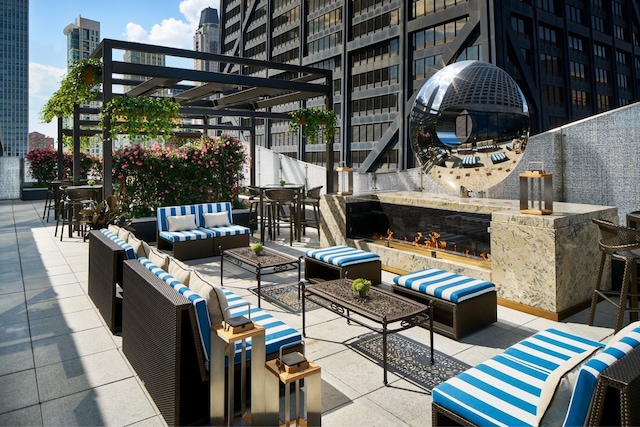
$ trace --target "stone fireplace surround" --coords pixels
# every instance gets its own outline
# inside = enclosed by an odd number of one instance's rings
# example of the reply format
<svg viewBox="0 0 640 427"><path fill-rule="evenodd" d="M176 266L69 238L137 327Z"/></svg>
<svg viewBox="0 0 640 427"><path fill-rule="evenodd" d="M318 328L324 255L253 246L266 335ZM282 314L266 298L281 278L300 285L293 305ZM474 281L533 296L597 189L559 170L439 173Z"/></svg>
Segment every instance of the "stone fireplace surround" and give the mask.
<svg viewBox="0 0 640 427"><path fill-rule="evenodd" d="M599 218L618 223L618 212L616 207L554 202L554 212L550 215L529 215L520 213L518 200L465 198L447 195L405 191L352 196L324 195L320 203L321 218L320 247L344 244L379 254L384 268L399 274L426 268L439 268L479 279L492 281L497 287L499 304L553 320L560 320L588 306L596 276L600 254L598 249L599 231L591 218ZM490 239L491 243L490 262L485 266L472 265L388 247L374 243L369 239L349 239L346 227L346 203L351 198L363 199L370 198L381 202L408 206L420 206L462 212L470 212L491 214Z"/></svg>

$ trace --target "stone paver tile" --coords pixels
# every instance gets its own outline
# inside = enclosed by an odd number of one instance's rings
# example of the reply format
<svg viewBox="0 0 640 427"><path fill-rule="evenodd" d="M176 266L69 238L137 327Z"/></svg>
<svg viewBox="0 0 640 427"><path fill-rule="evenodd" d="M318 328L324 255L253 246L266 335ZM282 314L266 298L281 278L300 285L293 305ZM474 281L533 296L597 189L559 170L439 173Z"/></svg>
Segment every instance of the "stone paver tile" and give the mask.
<svg viewBox="0 0 640 427"><path fill-rule="evenodd" d="M36 367L58 363L117 348L108 331L103 327L93 328L64 335L33 341L33 351Z"/></svg>
<svg viewBox="0 0 640 427"><path fill-rule="evenodd" d="M84 310L93 309L94 307L90 299L85 294L71 297L59 299L47 300L41 302L37 302L33 304L28 304L28 312L30 320L36 320Z"/></svg>
<svg viewBox="0 0 640 427"><path fill-rule="evenodd" d="M48 338L59 335L62 335L83 330L96 328L104 325L100 316L95 309L89 309L56 316L38 319L30 321L31 335L33 340Z"/></svg>
<svg viewBox="0 0 640 427"><path fill-rule="evenodd" d="M72 283L74 284L60 285L55 287L30 290L26 291L27 302L29 306L48 301L66 298L81 296L85 294L81 286L77 283Z"/></svg>
<svg viewBox="0 0 640 427"><path fill-rule="evenodd" d="M18 292L23 292L24 288L23 284L22 279L15 281L5 281L0 279L0 295L3 295Z"/></svg>
<svg viewBox="0 0 640 427"><path fill-rule="evenodd" d="M149 419L157 415L146 394L134 378L115 382L50 401L42 404L43 425L127 425Z"/></svg>
<svg viewBox="0 0 640 427"><path fill-rule="evenodd" d="M0 347L0 360L3 360L0 364L0 376L1 376L34 368L32 348L30 342L25 342L12 345Z"/></svg>
<svg viewBox="0 0 640 427"><path fill-rule="evenodd" d="M112 349L78 358L66 360L56 364L37 367L36 371L40 400L43 402L66 396L134 376L123 359L123 355L116 349Z"/></svg>
<svg viewBox="0 0 640 427"><path fill-rule="evenodd" d="M0 348L4 347L18 344L28 342L30 341L29 326L28 321L25 316L24 322L19 322L13 323L6 325L0 325Z"/></svg>
<svg viewBox="0 0 640 427"><path fill-rule="evenodd" d="M47 288L75 283L78 281L77 277L72 273L36 278L25 280L24 285L25 290L31 290L38 289Z"/></svg>
<svg viewBox="0 0 640 427"><path fill-rule="evenodd" d="M361 397L329 413L323 414L322 421L323 427L365 426L385 426L404 427L408 425L401 419L388 412L366 397ZM429 425L430 418L426 418L423 425Z"/></svg>
<svg viewBox="0 0 640 427"><path fill-rule="evenodd" d="M64 264L62 265L52 266L48 267L44 266L23 265L23 271L22 273L24 281L34 278L56 276L56 275L67 274L73 272L68 264Z"/></svg>
<svg viewBox="0 0 640 427"><path fill-rule="evenodd" d="M0 325L10 325L27 321L27 312L24 297L24 293L19 292L9 294L5 294L0 297Z"/></svg>
<svg viewBox="0 0 640 427"><path fill-rule="evenodd" d="M0 377L0 414L28 407L32 405L38 404L38 395L35 370L33 369L26 370L6 375Z"/></svg>
<svg viewBox="0 0 640 427"><path fill-rule="evenodd" d="M31 427L38 426L43 426L40 405L34 405L6 413L0 414L0 425L5 426L27 426Z"/></svg>

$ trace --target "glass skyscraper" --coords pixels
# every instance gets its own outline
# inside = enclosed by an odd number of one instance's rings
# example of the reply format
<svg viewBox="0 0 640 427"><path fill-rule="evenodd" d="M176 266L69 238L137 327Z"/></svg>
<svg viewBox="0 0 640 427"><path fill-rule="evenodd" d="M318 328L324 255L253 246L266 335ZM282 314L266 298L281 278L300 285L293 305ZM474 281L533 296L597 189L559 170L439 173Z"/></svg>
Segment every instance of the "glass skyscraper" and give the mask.
<svg viewBox="0 0 640 427"><path fill-rule="evenodd" d="M28 17L29 5L28 0L0 0L0 155L11 156L23 156L27 153L28 143L28 49L29 21Z"/></svg>

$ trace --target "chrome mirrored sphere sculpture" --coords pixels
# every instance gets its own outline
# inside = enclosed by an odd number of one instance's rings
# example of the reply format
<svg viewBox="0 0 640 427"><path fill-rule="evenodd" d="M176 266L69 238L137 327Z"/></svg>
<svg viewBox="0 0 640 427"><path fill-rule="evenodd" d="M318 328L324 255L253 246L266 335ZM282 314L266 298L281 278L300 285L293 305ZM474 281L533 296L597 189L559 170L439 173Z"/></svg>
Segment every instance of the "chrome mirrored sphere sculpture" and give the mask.
<svg viewBox="0 0 640 427"><path fill-rule="evenodd" d="M414 102L410 118L410 136L415 155L428 176L447 189L458 191L464 189L477 192L485 190L501 182L516 166L523 156L528 140L530 124L527 101L517 83L503 70L491 64L480 61L462 61L447 66L437 72L423 85Z"/></svg>

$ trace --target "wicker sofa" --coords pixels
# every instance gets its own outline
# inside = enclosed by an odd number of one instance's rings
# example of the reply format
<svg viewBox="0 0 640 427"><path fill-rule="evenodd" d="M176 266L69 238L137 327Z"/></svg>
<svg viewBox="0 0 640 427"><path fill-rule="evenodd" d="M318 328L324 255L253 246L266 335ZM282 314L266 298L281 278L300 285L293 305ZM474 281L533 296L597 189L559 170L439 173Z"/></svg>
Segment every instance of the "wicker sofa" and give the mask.
<svg viewBox="0 0 640 427"><path fill-rule="evenodd" d="M249 228L234 224L232 214L232 206L230 202L217 202L189 205L162 207L157 208L157 245L159 249L172 251L174 257L180 260L186 260L220 255L220 248L225 249L248 246L251 232Z"/></svg>
<svg viewBox="0 0 640 427"><path fill-rule="evenodd" d="M199 290L203 297L181 283L189 276L189 285L195 290L194 275L201 281L209 280L195 272L185 272L189 269L169 256L169 262L174 264L173 272L170 266L159 268L154 249L148 258L144 257L123 262L123 279L126 289L126 297L123 302L122 328L123 352L148 390L168 425L180 425L209 422L210 396L209 359L211 325L222 320L218 317L224 310L224 303L228 304L232 316L247 315L247 310L251 311L251 319L265 328L266 354L267 360L277 357L281 346L302 340L300 333L257 307L250 305L229 290L213 287L208 292ZM239 354L241 350L239 344L236 348L236 382L239 375ZM251 347L250 342L246 346L250 365ZM200 290L205 285L199 282Z"/></svg>
<svg viewBox="0 0 640 427"><path fill-rule="evenodd" d="M88 294L99 311L111 331L115 333L121 330L122 318L122 293L123 261L127 259L134 259L140 256L148 256L150 246L145 242L136 238L131 232L123 228L111 225L107 228L89 231L89 246Z"/></svg>
<svg viewBox="0 0 640 427"><path fill-rule="evenodd" d="M440 384L433 389L432 417L434 426L445 425L517 425L526 426L549 425L640 425L640 322L635 322L622 330L605 344L587 339L578 335L552 328L537 333L508 348L502 353Z"/></svg>

